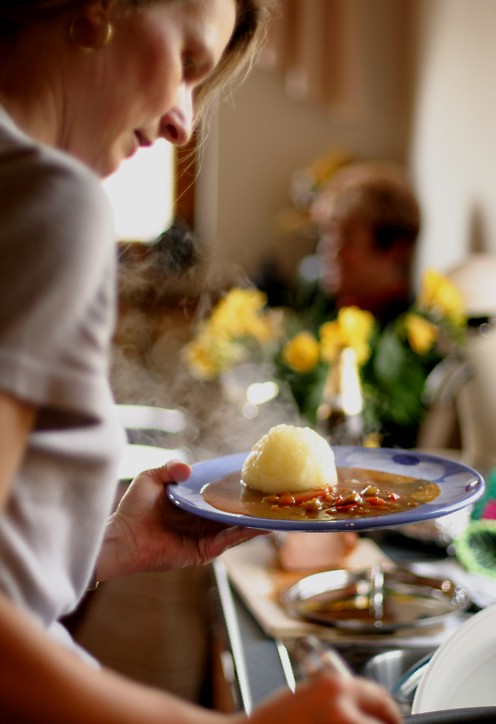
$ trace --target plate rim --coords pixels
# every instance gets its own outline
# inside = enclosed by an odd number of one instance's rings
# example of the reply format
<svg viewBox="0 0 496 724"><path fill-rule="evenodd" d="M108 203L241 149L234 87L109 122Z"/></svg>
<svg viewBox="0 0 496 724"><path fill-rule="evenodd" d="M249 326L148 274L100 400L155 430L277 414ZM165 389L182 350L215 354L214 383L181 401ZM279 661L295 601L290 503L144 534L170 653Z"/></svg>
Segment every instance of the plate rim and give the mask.
<svg viewBox="0 0 496 724"><path fill-rule="evenodd" d="M323 521L304 521L285 519L260 518L242 514L225 512L215 508L201 499L200 505L192 503L191 496L200 497L200 489L214 478L208 478L209 469L222 468L220 475L223 476L240 468L249 451L244 451L206 459L192 464L192 476L183 484L167 486L167 493L171 501L180 508L196 515L229 525L264 530L329 532L346 530L363 531L399 526L441 517L461 509L477 501L484 493L485 485L483 475L467 464L442 456L415 450L396 448L368 448L356 446L332 446L337 459L358 452L375 457L383 456L396 457L411 457L420 462L442 465L444 469L453 472L464 472L473 478L474 490L465 497L441 508L438 502L443 493L433 501L421 505L411 510L379 516ZM190 496L186 495L192 485L197 486Z"/></svg>

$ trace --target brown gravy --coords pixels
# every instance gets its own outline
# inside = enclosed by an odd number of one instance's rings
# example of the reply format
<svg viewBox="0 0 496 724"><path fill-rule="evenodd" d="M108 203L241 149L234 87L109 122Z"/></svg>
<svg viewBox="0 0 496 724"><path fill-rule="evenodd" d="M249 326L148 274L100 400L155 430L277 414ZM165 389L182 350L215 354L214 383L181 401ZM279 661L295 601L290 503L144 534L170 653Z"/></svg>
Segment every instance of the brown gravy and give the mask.
<svg viewBox="0 0 496 724"><path fill-rule="evenodd" d="M304 494L305 500L300 502L296 493L296 501L287 503L289 493L278 496L270 495L248 488L241 480L239 471L205 485L201 492L206 502L216 508L226 512L264 518L292 520L338 520L369 516L384 515L406 511L433 500L440 494L440 488L435 483L412 477L353 467L342 467L337 470L339 483L324 495L322 489L314 491L315 496Z"/></svg>

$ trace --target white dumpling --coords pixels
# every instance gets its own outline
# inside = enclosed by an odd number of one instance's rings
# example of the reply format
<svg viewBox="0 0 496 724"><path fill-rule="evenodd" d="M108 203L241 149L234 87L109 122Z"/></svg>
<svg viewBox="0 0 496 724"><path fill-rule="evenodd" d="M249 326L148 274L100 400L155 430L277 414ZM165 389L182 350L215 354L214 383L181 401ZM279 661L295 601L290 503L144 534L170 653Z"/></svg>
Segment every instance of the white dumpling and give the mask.
<svg viewBox="0 0 496 724"><path fill-rule="evenodd" d="M245 461L241 473L242 481L249 487L267 493L295 492L335 485L337 481L337 474L334 454L330 445L321 435L311 428L281 424L271 428L267 433L256 442Z"/></svg>

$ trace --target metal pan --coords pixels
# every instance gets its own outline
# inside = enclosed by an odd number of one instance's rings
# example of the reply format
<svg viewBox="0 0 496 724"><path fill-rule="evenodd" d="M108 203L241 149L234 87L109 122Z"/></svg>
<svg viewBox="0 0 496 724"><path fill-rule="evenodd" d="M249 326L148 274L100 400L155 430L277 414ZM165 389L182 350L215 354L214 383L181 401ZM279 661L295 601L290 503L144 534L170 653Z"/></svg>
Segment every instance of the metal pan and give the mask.
<svg viewBox="0 0 496 724"><path fill-rule="evenodd" d="M348 630L372 633L386 633L407 628L438 625L449 616L460 613L467 609L471 602L467 591L452 581L445 578L436 578L416 575L407 568L380 569L376 567L357 572L342 569L313 574L302 579L281 594L281 602L291 615L317 623Z"/></svg>

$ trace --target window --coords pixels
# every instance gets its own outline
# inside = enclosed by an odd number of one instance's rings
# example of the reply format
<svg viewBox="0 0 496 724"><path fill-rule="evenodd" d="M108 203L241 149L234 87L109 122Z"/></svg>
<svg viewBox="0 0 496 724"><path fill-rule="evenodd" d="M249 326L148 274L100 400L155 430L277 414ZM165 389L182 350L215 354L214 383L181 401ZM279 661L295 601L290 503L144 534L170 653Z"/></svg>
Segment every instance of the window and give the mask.
<svg viewBox="0 0 496 724"><path fill-rule="evenodd" d="M174 211L176 153L173 146L164 140L159 140L151 148L142 148L131 158L123 162L118 170L104 181L104 187L109 197L114 211L117 239L121 241L138 241L147 242L152 241L172 223Z"/></svg>

